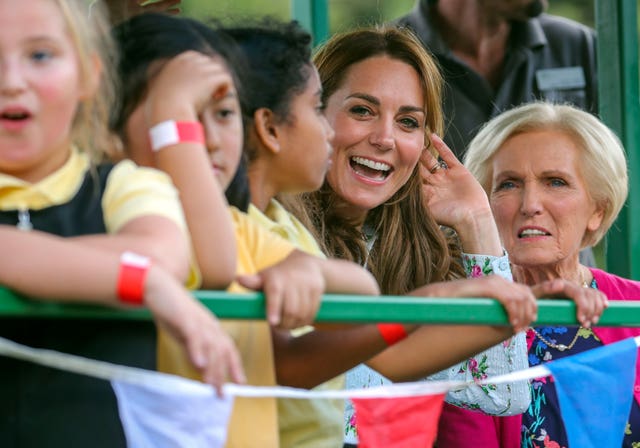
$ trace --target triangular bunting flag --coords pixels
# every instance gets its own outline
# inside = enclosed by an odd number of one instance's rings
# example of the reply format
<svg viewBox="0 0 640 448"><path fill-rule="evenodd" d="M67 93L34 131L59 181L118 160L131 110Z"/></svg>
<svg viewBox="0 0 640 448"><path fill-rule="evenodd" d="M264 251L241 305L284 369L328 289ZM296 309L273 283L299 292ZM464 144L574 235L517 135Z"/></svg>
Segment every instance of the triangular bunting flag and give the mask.
<svg viewBox="0 0 640 448"><path fill-rule="evenodd" d="M568 439L569 446L584 448L620 447L624 436L624 432L632 404L636 362L638 347L632 338L547 363L546 367L551 371L554 378L562 416Z"/></svg>
<svg viewBox="0 0 640 448"><path fill-rule="evenodd" d="M112 386L117 396L120 416L129 448L183 447L188 448L222 448L226 440L227 425L233 405L233 396L219 398L212 387L176 377L164 378L160 381L153 381L147 384L138 384L112 380Z"/></svg>
<svg viewBox="0 0 640 448"><path fill-rule="evenodd" d="M432 447L436 437L438 421L442 408L445 394L390 398L351 398L355 408L357 430L360 448L401 448Z"/></svg>

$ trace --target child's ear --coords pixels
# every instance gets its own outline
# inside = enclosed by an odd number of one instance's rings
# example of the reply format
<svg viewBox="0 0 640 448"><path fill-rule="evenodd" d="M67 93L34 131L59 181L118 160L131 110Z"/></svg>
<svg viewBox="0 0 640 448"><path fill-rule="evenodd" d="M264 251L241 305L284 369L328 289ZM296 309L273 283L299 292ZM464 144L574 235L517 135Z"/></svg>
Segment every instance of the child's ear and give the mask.
<svg viewBox="0 0 640 448"><path fill-rule="evenodd" d="M101 77L103 70L103 64L100 58L97 54L93 54L90 58L90 62L85 73L80 86L80 100L83 101L90 99L96 94L99 88Z"/></svg>
<svg viewBox="0 0 640 448"><path fill-rule="evenodd" d="M275 120L274 112L267 108L260 108L255 111L253 118L255 134L258 136L259 143L269 151L275 154L280 152L280 143L278 137L278 129Z"/></svg>

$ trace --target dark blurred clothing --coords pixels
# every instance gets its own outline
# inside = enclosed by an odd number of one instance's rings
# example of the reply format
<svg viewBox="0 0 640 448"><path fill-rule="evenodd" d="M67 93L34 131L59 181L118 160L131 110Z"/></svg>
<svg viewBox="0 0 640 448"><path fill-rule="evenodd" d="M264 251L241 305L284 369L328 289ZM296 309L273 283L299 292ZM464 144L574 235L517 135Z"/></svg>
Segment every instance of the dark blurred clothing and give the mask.
<svg viewBox="0 0 640 448"><path fill-rule="evenodd" d="M597 94L596 41L594 30L576 22L556 16L542 14L525 22L513 22L509 38L502 77L498 88L494 89L490 83L454 55L444 41L433 18L430 1L421 0L409 14L398 19L397 23L412 29L436 58L445 77L444 106L446 129L444 140L461 160L468 144L483 124L506 109L538 99L556 102L569 102L596 115L598 109Z"/></svg>

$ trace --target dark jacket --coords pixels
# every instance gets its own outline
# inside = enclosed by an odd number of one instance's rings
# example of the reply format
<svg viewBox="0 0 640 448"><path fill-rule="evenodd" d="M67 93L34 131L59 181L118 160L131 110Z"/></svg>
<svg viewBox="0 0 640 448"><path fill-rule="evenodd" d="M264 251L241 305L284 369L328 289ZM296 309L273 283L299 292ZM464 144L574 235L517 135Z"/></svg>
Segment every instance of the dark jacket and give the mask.
<svg viewBox="0 0 640 448"><path fill-rule="evenodd" d="M438 61L446 83L444 91L444 107L446 127L445 141L461 160L469 142L485 122L508 108L538 99L556 102L568 102L595 114L598 108L597 97L596 42L594 30L573 21L550 15L544 14L524 22L513 22L509 38L502 77L499 86L496 90L482 77L454 55L443 40L433 19L428 1L421 0L409 14L398 19L397 23L413 30Z"/></svg>

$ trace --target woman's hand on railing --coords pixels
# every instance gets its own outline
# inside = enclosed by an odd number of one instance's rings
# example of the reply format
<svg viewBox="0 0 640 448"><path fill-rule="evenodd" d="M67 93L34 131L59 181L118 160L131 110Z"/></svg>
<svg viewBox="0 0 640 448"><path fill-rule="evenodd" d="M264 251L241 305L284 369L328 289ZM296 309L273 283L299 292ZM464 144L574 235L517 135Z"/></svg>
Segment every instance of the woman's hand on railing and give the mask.
<svg viewBox="0 0 640 448"><path fill-rule="evenodd" d="M606 295L596 289L585 287L575 282L562 279L553 279L531 286L535 295L540 298L567 298L573 300L576 305L576 318L584 328L588 328L593 324L597 324L600 317L609 304Z"/></svg>
<svg viewBox="0 0 640 448"><path fill-rule="evenodd" d="M508 316L509 321L515 333L526 329L532 321L537 320L537 304L536 297L533 292L528 286L510 281L494 274L488 276L429 284L414 291L411 295L438 297L473 297L494 298L503 305Z"/></svg>

